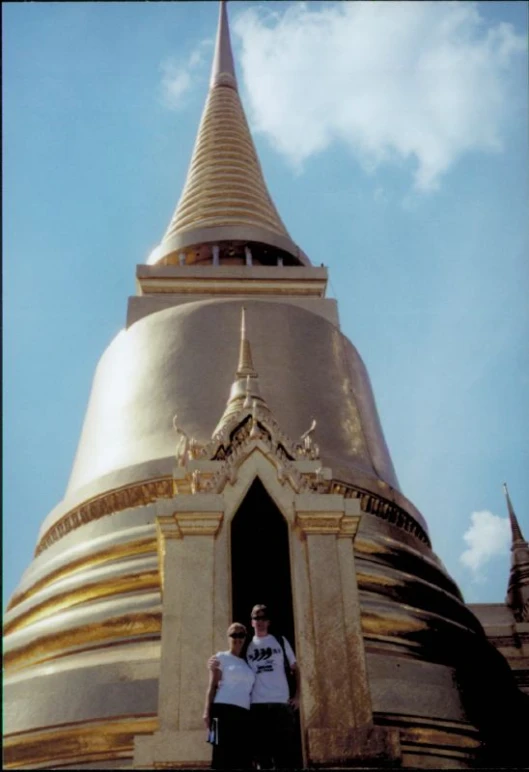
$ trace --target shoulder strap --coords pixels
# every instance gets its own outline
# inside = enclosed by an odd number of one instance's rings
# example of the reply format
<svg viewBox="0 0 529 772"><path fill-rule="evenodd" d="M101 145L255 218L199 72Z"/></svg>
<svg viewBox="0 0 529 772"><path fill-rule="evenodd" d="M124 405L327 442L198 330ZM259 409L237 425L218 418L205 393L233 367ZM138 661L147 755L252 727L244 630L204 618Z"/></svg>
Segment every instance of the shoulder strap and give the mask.
<svg viewBox="0 0 529 772"><path fill-rule="evenodd" d="M284 669L285 675L289 689L289 694L291 698L294 694L296 689L293 672L289 661L286 652L285 644L286 642L285 636L275 636L281 647L283 654Z"/></svg>
<svg viewBox="0 0 529 772"><path fill-rule="evenodd" d="M286 653L285 642L285 637L281 635L276 638L278 641L281 647L283 654L285 671L289 674L291 667L290 669L290 664Z"/></svg>

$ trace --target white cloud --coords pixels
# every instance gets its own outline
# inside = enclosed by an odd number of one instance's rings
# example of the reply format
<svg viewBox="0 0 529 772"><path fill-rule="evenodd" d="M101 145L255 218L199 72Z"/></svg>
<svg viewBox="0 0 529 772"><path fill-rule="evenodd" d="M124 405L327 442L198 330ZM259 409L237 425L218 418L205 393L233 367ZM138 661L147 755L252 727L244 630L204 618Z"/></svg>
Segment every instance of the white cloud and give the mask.
<svg viewBox="0 0 529 772"><path fill-rule="evenodd" d="M374 169L382 162L414 162L416 189L424 190L437 188L440 178L466 151L500 151L502 122L508 108L508 81L512 66L527 49L527 43L507 22L487 27L473 2L376 2L360 0L353 2L290 5L284 13L272 13L262 6L247 9L232 25L242 44L241 64L254 128L267 135L272 144L299 170L306 159L341 140L366 169Z"/></svg>
<svg viewBox="0 0 529 772"><path fill-rule="evenodd" d="M475 578L479 580L479 570L489 562L494 557L508 554L511 540L510 524L508 518L502 518L486 510L471 513L471 525L463 535L463 539L468 547L460 556L460 562L472 571Z"/></svg>
<svg viewBox="0 0 529 772"><path fill-rule="evenodd" d="M162 77L161 85L163 102L170 109L181 109L185 104L184 97L190 92L196 81L196 78L205 60L205 50L212 46L212 40L202 40L192 52L185 64L178 63L171 59L161 63Z"/></svg>
<svg viewBox="0 0 529 772"><path fill-rule="evenodd" d="M173 62L167 62L162 65L164 73L162 81L164 100L167 106L173 109L177 108L181 106L183 96L191 89L192 81L190 73L185 68L176 66Z"/></svg>

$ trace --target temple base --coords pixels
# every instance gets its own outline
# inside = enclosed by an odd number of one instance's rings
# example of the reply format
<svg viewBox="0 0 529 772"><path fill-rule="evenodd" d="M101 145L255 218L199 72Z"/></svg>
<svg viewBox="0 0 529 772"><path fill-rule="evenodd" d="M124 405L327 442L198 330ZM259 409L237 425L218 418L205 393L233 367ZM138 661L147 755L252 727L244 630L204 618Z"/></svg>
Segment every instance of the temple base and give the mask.
<svg viewBox="0 0 529 772"><path fill-rule="evenodd" d="M143 769L208 768L211 762L211 747L206 741L206 729L202 730L163 730L148 736L139 736L135 737L133 765L133 769Z"/></svg>
<svg viewBox="0 0 529 772"><path fill-rule="evenodd" d="M400 765L401 755L399 732L395 729L389 729L371 724L355 729L308 729L308 753L311 765L324 766L338 765L342 767L390 767Z"/></svg>

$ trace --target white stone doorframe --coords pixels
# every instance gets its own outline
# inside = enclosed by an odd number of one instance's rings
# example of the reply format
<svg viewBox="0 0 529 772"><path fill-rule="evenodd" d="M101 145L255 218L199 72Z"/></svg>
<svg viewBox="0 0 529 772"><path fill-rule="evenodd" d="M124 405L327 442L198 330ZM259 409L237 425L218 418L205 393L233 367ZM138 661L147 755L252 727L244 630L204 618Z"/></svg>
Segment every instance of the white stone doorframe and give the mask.
<svg viewBox="0 0 529 772"><path fill-rule="evenodd" d="M206 663L212 652L225 648L227 627L231 622L231 523L254 480L258 477L288 524L296 651L301 673L301 721L304 764L329 765L349 759L398 758L398 735L374 726L366 668L354 558L353 541L361 516L359 501L336 494L298 492L295 478L260 440L255 442L220 493L181 493L172 500L173 515L157 517L162 588L162 629L158 718L159 730L153 735L135 737L135 768L191 767L208 766L211 755L202 720L205 693L208 677ZM321 464L313 461L300 461L308 473ZM328 478L331 470L319 470Z"/></svg>

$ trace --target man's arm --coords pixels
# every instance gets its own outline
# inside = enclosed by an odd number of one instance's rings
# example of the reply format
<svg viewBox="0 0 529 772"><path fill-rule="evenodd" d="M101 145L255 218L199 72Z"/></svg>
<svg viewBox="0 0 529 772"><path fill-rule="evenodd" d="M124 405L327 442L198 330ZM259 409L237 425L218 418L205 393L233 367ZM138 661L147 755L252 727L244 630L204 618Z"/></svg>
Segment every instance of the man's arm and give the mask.
<svg viewBox="0 0 529 772"><path fill-rule="evenodd" d="M295 678L295 685L296 683L295 693L293 697L289 699L289 704L296 709L299 709L300 701L300 696L301 680L299 668L296 661L291 667L292 672Z"/></svg>

